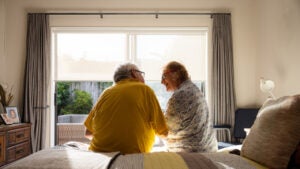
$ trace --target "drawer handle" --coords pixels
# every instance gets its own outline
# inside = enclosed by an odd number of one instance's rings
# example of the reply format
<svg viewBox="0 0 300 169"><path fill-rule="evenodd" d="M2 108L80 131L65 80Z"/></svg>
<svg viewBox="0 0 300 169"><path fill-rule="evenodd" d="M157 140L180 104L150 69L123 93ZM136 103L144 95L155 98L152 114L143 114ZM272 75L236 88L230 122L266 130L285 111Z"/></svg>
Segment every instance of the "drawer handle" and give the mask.
<svg viewBox="0 0 300 169"><path fill-rule="evenodd" d="M16 154L19 154L24 152L24 150L22 149L17 151L16 150Z"/></svg>
<svg viewBox="0 0 300 169"><path fill-rule="evenodd" d="M23 132L22 134L19 134L15 137L19 138L24 137L24 136Z"/></svg>

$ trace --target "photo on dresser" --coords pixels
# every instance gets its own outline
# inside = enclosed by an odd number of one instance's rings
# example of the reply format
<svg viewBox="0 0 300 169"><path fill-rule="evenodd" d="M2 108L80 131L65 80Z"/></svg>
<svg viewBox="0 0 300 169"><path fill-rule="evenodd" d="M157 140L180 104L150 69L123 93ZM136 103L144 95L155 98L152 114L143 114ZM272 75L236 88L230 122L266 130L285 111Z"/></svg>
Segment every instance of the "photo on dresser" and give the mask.
<svg viewBox="0 0 300 169"><path fill-rule="evenodd" d="M8 117L6 113L1 113L1 115L0 113L1 117L5 124L13 124L12 120Z"/></svg>
<svg viewBox="0 0 300 169"><path fill-rule="evenodd" d="M6 111L7 117L12 123L20 123L20 121L18 113L17 107L6 107Z"/></svg>

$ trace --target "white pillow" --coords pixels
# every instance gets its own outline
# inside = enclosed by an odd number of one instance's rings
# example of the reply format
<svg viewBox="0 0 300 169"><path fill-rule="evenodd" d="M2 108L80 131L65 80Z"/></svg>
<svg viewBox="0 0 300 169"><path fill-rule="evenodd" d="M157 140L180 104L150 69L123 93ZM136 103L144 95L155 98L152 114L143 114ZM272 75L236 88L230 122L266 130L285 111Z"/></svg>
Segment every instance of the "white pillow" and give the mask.
<svg viewBox="0 0 300 169"><path fill-rule="evenodd" d="M290 157L296 148L300 140L300 95L293 96L287 96L274 100L267 100L261 108L248 136L244 140L241 151L241 155L264 165L270 168L278 169L279 168L287 168Z"/></svg>

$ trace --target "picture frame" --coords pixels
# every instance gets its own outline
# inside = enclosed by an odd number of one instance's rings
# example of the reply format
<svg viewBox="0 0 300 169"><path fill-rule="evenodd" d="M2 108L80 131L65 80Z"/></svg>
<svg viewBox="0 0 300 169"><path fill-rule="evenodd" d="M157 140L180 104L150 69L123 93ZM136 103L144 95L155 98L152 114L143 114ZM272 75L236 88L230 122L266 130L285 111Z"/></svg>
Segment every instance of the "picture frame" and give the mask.
<svg viewBox="0 0 300 169"><path fill-rule="evenodd" d="M6 115L8 119L8 121L9 121L14 124L15 123L20 123L20 121L17 107L7 107L5 108L6 110Z"/></svg>
<svg viewBox="0 0 300 169"><path fill-rule="evenodd" d="M0 114L2 119L5 125L6 124L13 124L13 123L8 117L6 113L2 113Z"/></svg>

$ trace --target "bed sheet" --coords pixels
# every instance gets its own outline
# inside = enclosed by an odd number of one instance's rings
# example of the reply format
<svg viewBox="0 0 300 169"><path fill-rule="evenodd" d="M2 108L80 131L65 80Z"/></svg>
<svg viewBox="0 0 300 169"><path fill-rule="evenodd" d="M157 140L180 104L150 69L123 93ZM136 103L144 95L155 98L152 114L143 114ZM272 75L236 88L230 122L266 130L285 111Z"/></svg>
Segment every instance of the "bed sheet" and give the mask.
<svg viewBox="0 0 300 169"><path fill-rule="evenodd" d="M86 144L73 143L42 150L32 154L5 167L4 169L41 169L39 168L48 169L83 169L81 168L90 169L200 169L198 168L207 169L230 169L234 168L239 169L251 169L260 168L257 164L242 157L224 152L212 153L176 153L160 151L162 152L143 153L123 155L118 152L106 153L98 153L87 150Z"/></svg>

